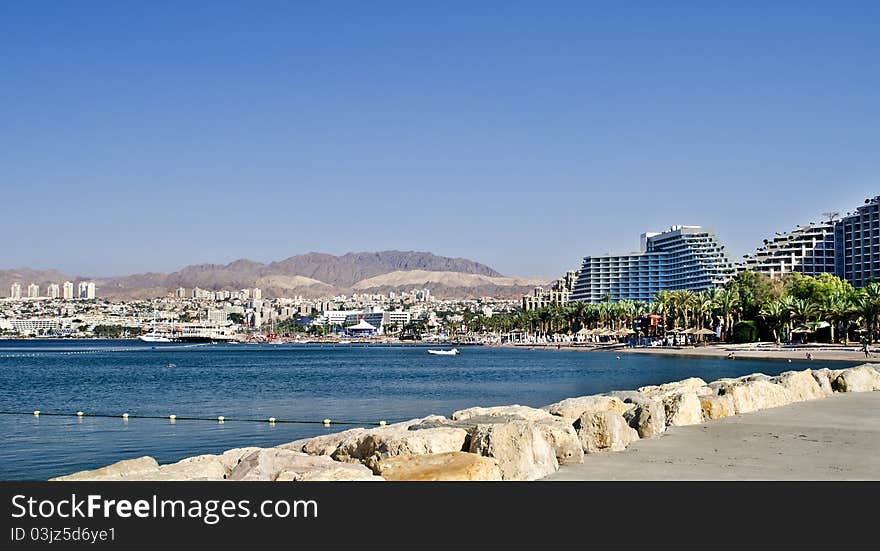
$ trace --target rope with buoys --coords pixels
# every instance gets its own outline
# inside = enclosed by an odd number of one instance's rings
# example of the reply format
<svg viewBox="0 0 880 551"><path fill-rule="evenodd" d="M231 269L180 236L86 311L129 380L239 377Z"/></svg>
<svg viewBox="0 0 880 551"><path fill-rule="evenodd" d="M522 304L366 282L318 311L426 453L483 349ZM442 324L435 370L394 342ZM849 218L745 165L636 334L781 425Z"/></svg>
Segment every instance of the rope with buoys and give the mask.
<svg viewBox="0 0 880 551"><path fill-rule="evenodd" d="M360 421L324 419L320 420L301 420L283 419L272 417L260 419L252 418L240 418L220 416L216 417L179 416L172 414L167 416L153 415L140 415L128 413L116 414L88 413L81 411L73 413L44 412L39 410L31 412L0 411L0 415L25 415L37 417L45 416L62 417L76 417L80 419L85 417L98 418L114 418L126 420L133 419L156 419L169 420L173 423L177 421L210 421L219 423L234 422L267 423L271 425L280 424L320 424L326 426L334 425L386 426L388 421L368 422Z"/></svg>

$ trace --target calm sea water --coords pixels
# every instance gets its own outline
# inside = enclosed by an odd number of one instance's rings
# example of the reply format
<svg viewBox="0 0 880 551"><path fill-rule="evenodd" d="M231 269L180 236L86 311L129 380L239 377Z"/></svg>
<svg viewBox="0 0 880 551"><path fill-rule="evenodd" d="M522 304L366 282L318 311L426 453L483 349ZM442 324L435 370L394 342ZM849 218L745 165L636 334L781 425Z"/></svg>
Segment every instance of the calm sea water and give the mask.
<svg viewBox="0 0 880 551"><path fill-rule="evenodd" d="M0 411L87 412L91 413L223 417L275 418L319 421L325 418L368 422L405 420L434 413L446 415L463 407L514 404L541 406L564 398L660 383L695 376L708 380L757 372L771 374L807 367L806 362L795 362L630 355L568 351L465 347L459 356L432 356L422 346L342 345L150 345L136 341L30 341L0 341ZM228 422L178 421L172 425L168 420L0 415L0 479L43 479L142 455L151 455L161 463L242 446L269 446L350 427L341 426ZM823 367L831 364L813 360L809 367Z"/></svg>

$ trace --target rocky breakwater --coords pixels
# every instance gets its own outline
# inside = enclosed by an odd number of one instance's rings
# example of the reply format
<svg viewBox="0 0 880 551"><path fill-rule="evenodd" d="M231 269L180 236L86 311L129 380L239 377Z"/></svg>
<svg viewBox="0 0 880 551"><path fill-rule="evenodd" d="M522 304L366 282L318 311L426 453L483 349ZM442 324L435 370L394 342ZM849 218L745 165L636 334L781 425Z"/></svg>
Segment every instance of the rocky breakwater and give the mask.
<svg viewBox="0 0 880 551"><path fill-rule="evenodd" d="M670 427L699 424L715 419L827 397L837 392L880 391L880 364L865 364L851 368L792 371L773 377L759 373L709 382L696 378L598 395L571 398L539 408L518 405L470 408L454 412L450 417L435 415L371 429L359 428L295 441L271 448L237 448L218 455L200 455L162 466L150 457L125 460L102 468L54 478L58 481L112 480L367 481L533 480L545 477L566 464L583 462L586 454L622 451L635 440L659 437Z"/></svg>

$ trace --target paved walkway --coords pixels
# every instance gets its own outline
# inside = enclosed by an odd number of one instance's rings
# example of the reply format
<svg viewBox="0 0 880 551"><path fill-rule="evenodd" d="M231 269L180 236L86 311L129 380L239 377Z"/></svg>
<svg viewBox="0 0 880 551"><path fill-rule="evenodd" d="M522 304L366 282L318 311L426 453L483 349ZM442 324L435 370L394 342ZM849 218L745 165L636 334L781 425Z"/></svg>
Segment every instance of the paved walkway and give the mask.
<svg viewBox="0 0 880 551"><path fill-rule="evenodd" d="M588 454L583 464L563 466L546 480L880 480L880 392L834 394L830 397L736 416L692 426L671 427L660 437L638 441L622 452Z"/></svg>

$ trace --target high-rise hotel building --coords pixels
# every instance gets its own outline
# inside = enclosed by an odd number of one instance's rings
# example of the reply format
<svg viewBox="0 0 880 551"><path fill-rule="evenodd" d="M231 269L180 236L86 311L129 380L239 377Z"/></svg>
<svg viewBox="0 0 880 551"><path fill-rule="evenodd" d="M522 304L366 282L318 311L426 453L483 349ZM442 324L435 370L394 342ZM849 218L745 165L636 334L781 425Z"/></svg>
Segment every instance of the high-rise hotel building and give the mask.
<svg viewBox="0 0 880 551"><path fill-rule="evenodd" d="M765 240L764 246L757 249L754 255L747 257L740 267L741 270L749 270L763 273L774 279L796 271L805 275L814 275L827 272L835 273L835 225L831 222L824 223L812 223L806 226L799 226L795 231L777 233L772 240Z"/></svg>
<svg viewBox="0 0 880 551"><path fill-rule="evenodd" d="M613 302L626 299L648 302L653 301L659 291L687 290L698 291L724 284L732 278L735 272L734 266L712 229L699 226L674 226L663 232L641 234L641 251L625 254L609 254L585 257L577 277L569 301L602 302L608 297Z"/></svg>
<svg viewBox="0 0 880 551"><path fill-rule="evenodd" d="M866 200L864 205L857 208L855 212L847 215L837 222L835 228L835 246L837 253L836 258L835 271L838 276L849 281L854 287L859 288L867 284L872 279L880 281L880 195Z"/></svg>
<svg viewBox="0 0 880 551"><path fill-rule="evenodd" d="M764 273L772 278L779 277L795 272L811 276L823 273L831 273L850 282L855 288L861 288L873 278L880 282L880 195L866 200L864 205L838 220L801 226L791 232L777 233L773 240L765 240L764 245L738 266L738 270L749 270Z"/></svg>

